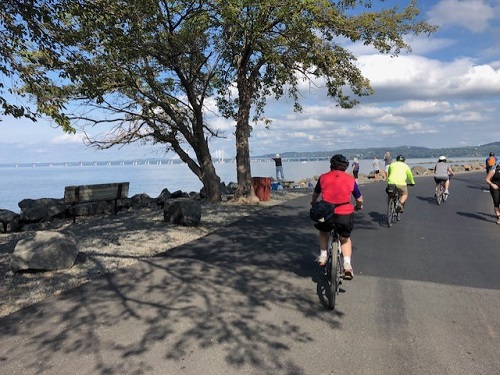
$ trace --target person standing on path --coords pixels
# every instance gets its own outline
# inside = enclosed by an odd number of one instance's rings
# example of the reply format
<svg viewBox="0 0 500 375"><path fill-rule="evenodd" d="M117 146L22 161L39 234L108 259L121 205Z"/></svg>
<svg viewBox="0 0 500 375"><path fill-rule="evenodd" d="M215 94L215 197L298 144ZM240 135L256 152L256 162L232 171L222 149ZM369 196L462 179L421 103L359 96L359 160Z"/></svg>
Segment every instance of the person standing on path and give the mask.
<svg viewBox="0 0 500 375"><path fill-rule="evenodd" d="M358 176L360 167L359 163L358 158L355 157L353 162L352 165L352 172L354 177L356 181L358 180Z"/></svg>
<svg viewBox="0 0 500 375"><path fill-rule="evenodd" d="M488 183L493 202L494 207L494 211L497 219L496 223L500 225L500 163L497 163L496 167L489 170L485 180Z"/></svg>
<svg viewBox="0 0 500 375"><path fill-rule="evenodd" d="M377 156L374 156L374 160L373 160L372 164L374 175L374 181L377 182L378 182L379 175L380 171L380 161Z"/></svg>
<svg viewBox="0 0 500 375"><path fill-rule="evenodd" d="M284 175L282 163L282 158L281 160L280 154L276 154L274 158L271 158L274 160L276 169L276 179L279 180L285 180ZM281 178L279 177L280 175L281 177Z"/></svg>
<svg viewBox="0 0 500 375"><path fill-rule="evenodd" d="M387 179L389 166L392 162L392 157L390 151L386 151L385 156L384 154L383 160L385 164L384 174L384 178Z"/></svg>

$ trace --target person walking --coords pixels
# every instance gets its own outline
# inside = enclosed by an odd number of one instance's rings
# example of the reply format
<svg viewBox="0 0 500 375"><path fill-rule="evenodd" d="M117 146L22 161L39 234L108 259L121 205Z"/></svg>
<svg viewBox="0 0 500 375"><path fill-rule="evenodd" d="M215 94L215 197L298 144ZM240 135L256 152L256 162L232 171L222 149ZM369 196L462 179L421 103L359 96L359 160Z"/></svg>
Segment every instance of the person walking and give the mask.
<svg viewBox="0 0 500 375"><path fill-rule="evenodd" d="M374 156L374 161L373 159L372 165L374 176L374 181L377 182L378 182L378 180L380 172L380 161L377 156Z"/></svg>
<svg viewBox="0 0 500 375"><path fill-rule="evenodd" d="M493 168L494 170L497 164L498 164L499 160L495 155L495 153L491 152L490 152L488 157L487 157L485 161L486 173L487 175Z"/></svg>
<svg viewBox="0 0 500 375"><path fill-rule="evenodd" d="M409 166L405 162L405 157L402 155L398 155L395 162L391 163L389 167L388 172L387 185L396 185L396 189L397 189L400 196L400 202L398 208L400 212L404 212L404 205L408 197L407 181L411 186L415 185L414 177Z"/></svg>
<svg viewBox="0 0 500 375"><path fill-rule="evenodd" d="M496 224L500 224L500 163L498 163L494 168L490 169L486 177L486 182L489 186L490 193L493 201L494 211L497 219Z"/></svg>
<svg viewBox="0 0 500 375"><path fill-rule="evenodd" d="M314 224L319 231L320 256L318 262L319 266L324 267L327 261L327 250L329 234L334 225L337 229L341 244L341 250L344 257L344 279L349 280L353 278L353 270L351 265L352 249L351 234L354 223L354 209L362 209L363 199L357 183L354 178L345 172L349 165L348 159L344 156L340 154L336 154L330 160L330 172L322 174L319 178L312 195L311 205L314 205L320 196L322 201L330 203L332 206L333 214L328 220ZM351 195L355 198L356 204L356 208L351 203Z"/></svg>
<svg viewBox="0 0 500 375"><path fill-rule="evenodd" d="M388 170L389 166L392 162L392 157L390 151L386 151L385 156L384 154L383 160L385 165L384 172L384 178L387 179L388 174Z"/></svg>
<svg viewBox="0 0 500 375"><path fill-rule="evenodd" d="M357 182L360 167L359 163L358 158L355 157L352 164L352 172L355 179Z"/></svg>
<svg viewBox="0 0 500 375"><path fill-rule="evenodd" d="M274 158L271 158L274 160L276 169L276 179L279 180L285 180L284 175L282 163L282 159L280 156L280 154L276 154ZM281 175L281 179L280 177Z"/></svg>

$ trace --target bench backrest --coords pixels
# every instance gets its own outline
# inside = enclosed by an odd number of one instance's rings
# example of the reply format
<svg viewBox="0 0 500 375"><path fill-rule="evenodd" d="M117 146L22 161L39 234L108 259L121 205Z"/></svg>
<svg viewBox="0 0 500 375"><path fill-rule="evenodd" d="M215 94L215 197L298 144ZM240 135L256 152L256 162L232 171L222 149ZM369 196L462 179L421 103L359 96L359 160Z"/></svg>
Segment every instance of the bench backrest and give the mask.
<svg viewBox="0 0 500 375"><path fill-rule="evenodd" d="M64 199L65 203L74 203L98 201L114 200L123 198L127 198L129 190L129 182L124 182L120 183L112 183L88 185L72 186L65 186Z"/></svg>

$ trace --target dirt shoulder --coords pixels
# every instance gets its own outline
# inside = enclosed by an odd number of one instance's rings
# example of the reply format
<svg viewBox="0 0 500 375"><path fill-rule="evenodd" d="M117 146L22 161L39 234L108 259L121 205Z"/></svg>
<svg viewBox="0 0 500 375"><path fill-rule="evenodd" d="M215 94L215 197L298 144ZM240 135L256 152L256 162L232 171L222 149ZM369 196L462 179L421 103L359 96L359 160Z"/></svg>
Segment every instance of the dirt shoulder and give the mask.
<svg viewBox="0 0 500 375"><path fill-rule="evenodd" d="M207 235L219 228L229 225L235 221L277 204L311 193L306 189L286 189L288 190L272 192L270 200L256 204L244 204L231 202L211 203L202 203L202 216L201 225L197 227L186 227L165 223L162 209L145 209L119 213L117 216L112 215L89 217L79 217L76 223L66 220L52 223L47 229L61 231L70 230L79 238L80 253L74 266L70 269L53 271L13 273L10 269L10 257L18 241L33 234L32 232L0 233L0 318L49 297L91 281L110 271L122 268L164 252Z"/></svg>

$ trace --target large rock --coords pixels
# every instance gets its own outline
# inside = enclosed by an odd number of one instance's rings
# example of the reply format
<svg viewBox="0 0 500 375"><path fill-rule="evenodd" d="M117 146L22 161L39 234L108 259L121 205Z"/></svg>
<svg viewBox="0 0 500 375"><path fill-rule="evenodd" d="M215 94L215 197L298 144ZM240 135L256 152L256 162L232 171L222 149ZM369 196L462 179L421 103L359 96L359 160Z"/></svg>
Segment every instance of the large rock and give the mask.
<svg viewBox="0 0 500 375"><path fill-rule="evenodd" d="M431 173L428 169L422 166L415 166L411 168L412 174L415 176L419 175L423 175Z"/></svg>
<svg viewBox="0 0 500 375"><path fill-rule="evenodd" d="M17 204L21 210L21 221L30 223L44 220L45 221L49 220L53 217L64 217L67 211L67 207L64 203L64 199L42 198L40 199L24 199Z"/></svg>
<svg viewBox="0 0 500 375"><path fill-rule="evenodd" d="M4 232L13 232L18 231L21 229L20 220L20 215L12 211L8 210L0 209L0 223L1 225L0 230Z"/></svg>
<svg viewBox="0 0 500 375"><path fill-rule="evenodd" d="M147 194L143 193L141 194L137 194L135 195L131 198L132 202L132 207L137 209L144 208L149 208L151 203L151 197Z"/></svg>
<svg viewBox="0 0 500 375"><path fill-rule="evenodd" d="M201 204L199 201L187 198L179 198L171 200L165 202L164 211L164 221L174 224L182 225L190 227L195 227L199 225L201 221Z"/></svg>
<svg viewBox="0 0 500 375"><path fill-rule="evenodd" d="M71 214L73 214L73 209L75 216L93 216L102 214L106 214L106 215L114 213L114 202L110 201L99 201L97 202L91 202L78 204L74 206L70 209Z"/></svg>
<svg viewBox="0 0 500 375"><path fill-rule="evenodd" d="M11 257L10 265L12 272L17 272L23 270L51 270L72 268L79 252L79 249L77 237L72 233L65 233L46 231L37 231L33 237L22 239L18 241Z"/></svg>
<svg viewBox="0 0 500 375"><path fill-rule="evenodd" d="M159 196L156 199L157 206L163 208L165 204L166 201L171 198L171 194L169 190L166 188L164 189L163 189Z"/></svg>

